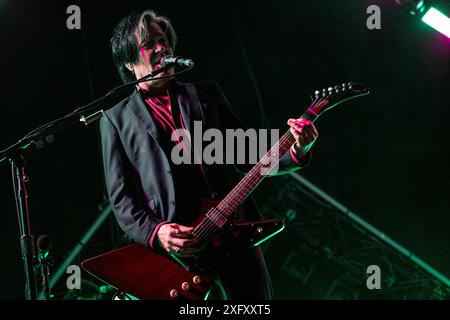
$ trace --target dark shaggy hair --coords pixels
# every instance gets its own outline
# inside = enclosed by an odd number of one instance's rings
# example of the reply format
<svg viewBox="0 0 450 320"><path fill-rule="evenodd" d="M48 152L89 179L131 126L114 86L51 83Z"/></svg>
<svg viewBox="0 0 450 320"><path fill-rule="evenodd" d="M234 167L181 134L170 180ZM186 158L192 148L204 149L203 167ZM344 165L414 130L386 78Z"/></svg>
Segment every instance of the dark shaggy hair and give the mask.
<svg viewBox="0 0 450 320"><path fill-rule="evenodd" d="M140 14L138 13L134 13L122 19L114 29L112 35L110 43L111 45L113 59L123 83L127 83L136 80L134 74L126 68L126 64L135 64L138 60L139 48L135 35L136 34L141 42L149 42L149 36L148 32L150 24L154 22L158 24L167 37L172 49L175 50L177 39L175 32L171 23L167 17L159 16L152 10L146 10Z"/></svg>

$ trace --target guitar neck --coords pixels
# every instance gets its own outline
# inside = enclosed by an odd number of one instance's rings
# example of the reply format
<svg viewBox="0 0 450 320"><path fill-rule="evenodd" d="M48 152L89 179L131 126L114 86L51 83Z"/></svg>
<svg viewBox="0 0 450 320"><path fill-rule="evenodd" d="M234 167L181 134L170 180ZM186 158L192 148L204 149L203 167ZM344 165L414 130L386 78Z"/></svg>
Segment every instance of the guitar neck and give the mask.
<svg viewBox="0 0 450 320"><path fill-rule="evenodd" d="M260 160L217 206L217 210L225 217L230 217L237 209L248 197L258 185L271 171L279 161L279 160L291 147L295 143L295 139L289 129ZM300 117L314 122L318 116L309 109Z"/></svg>

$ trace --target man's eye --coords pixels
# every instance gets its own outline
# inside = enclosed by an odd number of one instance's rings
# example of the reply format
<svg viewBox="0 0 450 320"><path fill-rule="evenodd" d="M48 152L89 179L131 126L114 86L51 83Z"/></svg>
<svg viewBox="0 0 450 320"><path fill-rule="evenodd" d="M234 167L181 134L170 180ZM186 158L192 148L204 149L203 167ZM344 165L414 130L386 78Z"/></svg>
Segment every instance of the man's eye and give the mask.
<svg viewBox="0 0 450 320"><path fill-rule="evenodd" d="M148 49L152 49L155 45L156 44L155 41L148 41L150 42L146 42L141 45L142 48Z"/></svg>

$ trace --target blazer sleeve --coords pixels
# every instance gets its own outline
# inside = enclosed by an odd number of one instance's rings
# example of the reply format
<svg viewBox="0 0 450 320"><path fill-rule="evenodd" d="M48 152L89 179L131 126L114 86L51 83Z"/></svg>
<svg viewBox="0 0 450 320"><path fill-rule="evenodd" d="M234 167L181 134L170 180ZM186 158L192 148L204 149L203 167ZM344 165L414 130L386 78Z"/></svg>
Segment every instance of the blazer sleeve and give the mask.
<svg viewBox="0 0 450 320"><path fill-rule="evenodd" d="M235 129L241 128L245 131L247 129L243 124L231 107L225 95L217 83L214 83L216 93L219 101L222 123L226 128ZM290 150L281 156L280 154L279 166L277 172L269 172L267 176L276 176L284 174L295 171L302 168L306 166L310 163L311 159L311 150L305 156L298 160L294 156ZM254 165L235 165L235 170L241 174L247 173Z"/></svg>
<svg viewBox="0 0 450 320"><path fill-rule="evenodd" d="M139 179L134 172L133 167L127 156L118 132L107 114L104 114L100 121L100 130L104 171L106 187L112 208L119 225L124 232L138 243L147 246L153 241L154 233L164 221L158 218L153 210L146 205L146 203Z"/></svg>

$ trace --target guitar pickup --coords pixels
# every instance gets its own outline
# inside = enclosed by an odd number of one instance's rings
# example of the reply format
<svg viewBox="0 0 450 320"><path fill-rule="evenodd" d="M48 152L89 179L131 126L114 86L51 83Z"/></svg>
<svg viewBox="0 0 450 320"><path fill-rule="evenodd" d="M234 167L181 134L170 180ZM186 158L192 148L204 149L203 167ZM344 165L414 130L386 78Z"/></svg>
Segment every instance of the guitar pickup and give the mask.
<svg viewBox="0 0 450 320"><path fill-rule="evenodd" d="M210 220L220 228L222 228L227 222L227 217L221 214L219 210L216 208L212 208L206 215L206 217Z"/></svg>

